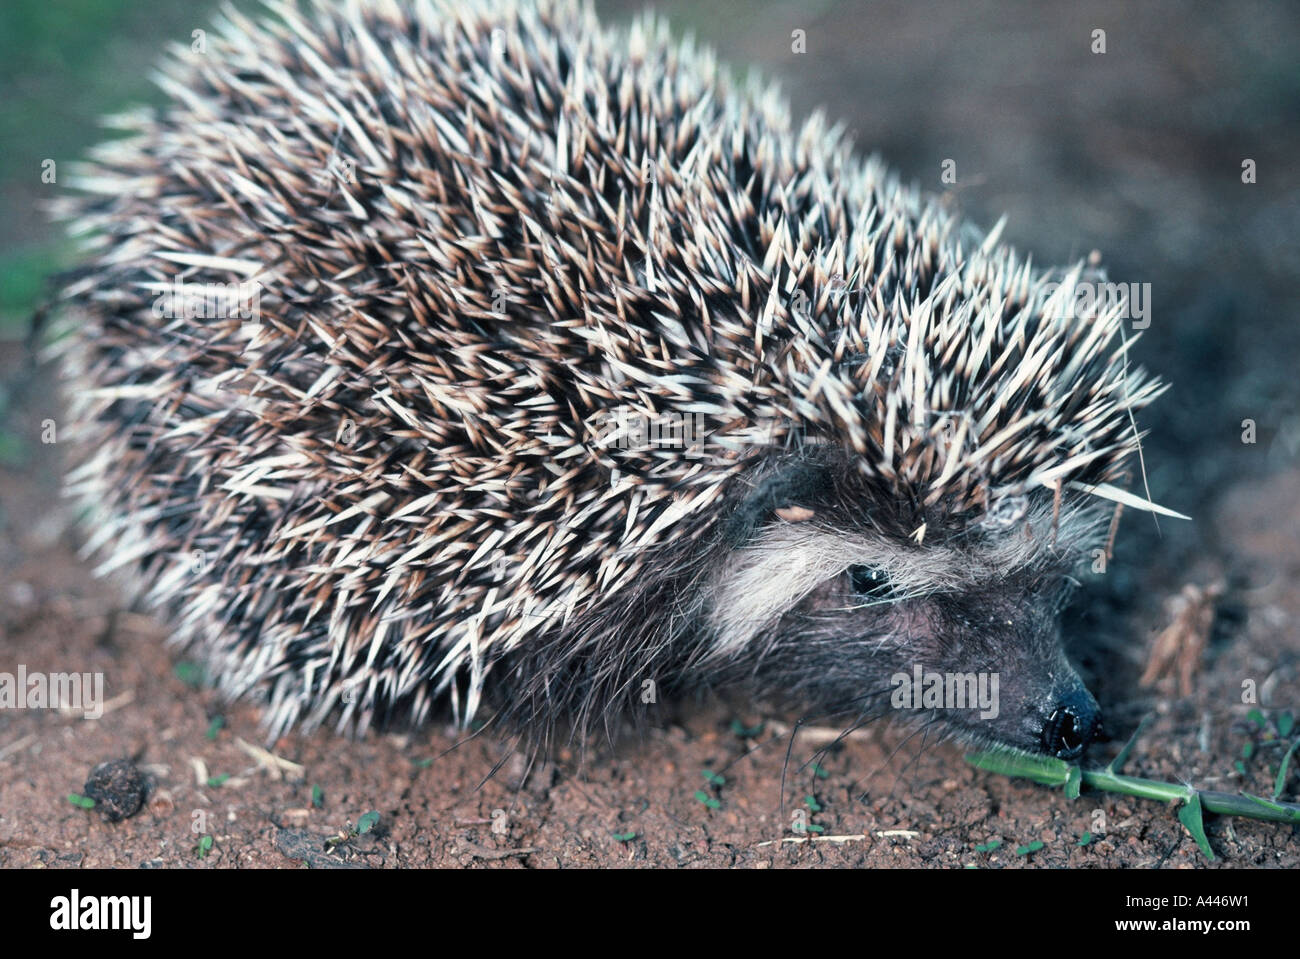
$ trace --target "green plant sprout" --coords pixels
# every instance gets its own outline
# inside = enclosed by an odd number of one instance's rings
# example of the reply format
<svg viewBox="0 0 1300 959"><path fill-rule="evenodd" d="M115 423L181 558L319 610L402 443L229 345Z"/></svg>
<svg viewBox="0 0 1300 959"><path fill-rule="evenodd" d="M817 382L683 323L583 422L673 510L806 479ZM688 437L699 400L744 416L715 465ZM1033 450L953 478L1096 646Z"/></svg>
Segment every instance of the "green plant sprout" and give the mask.
<svg viewBox="0 0 1300 959"><path fill-rule="evenodd" d="M1300 746L1300 735L1292 740L1292 734L1296 729L1294 716L1289 710L1273 712L1271 729L1268 718L1259 709L1252 709L1247 715L1247 720L1256 726L1252 734L1260 737L1258 744L1253 738L1243 744L1242 759L1234 762L1234 767L1244 778L1247 774L1246 762L1257 756L1263 756L1263 751L1282 750L1282 756L1276 771L1271 799L1279 800L1284 790L1292 760Z"/></svg>
<svg viewBox="0 0 1300 959"><path fill-rule="evenodd" d="M376 811L370 811L360 816L355 827L350 826L337 835L326 840L325 847L327 851L331 851L339 845L350 841L373 830L380 820L380 814Z"/></svg>
<svg viewBox="0 0 1300 959"><path fill-rule="evenodd" d="M1237 794L1210 790L1199 790L1183 783L1171 783L1124 775L1120 773L1145 725L1145 720L1112 762L1102 769L1087 770L1057 758L1035 755L1008 748L995 749L969 754L965 759L978 768L1004 775L1030 779L1046 786L1065 786L1066 796L1076 799L1082 786L1103 791L1180 804L1176 815L1207 859L1215 859L1204 830L1203 817L1204 812L1300 825L1300 804L1279 801L1280 785L1285 773L1285 768L1280 772L1274 798L1268 799L1246 793ZM1287 759L1296 749L1292 746Z"/></svg>

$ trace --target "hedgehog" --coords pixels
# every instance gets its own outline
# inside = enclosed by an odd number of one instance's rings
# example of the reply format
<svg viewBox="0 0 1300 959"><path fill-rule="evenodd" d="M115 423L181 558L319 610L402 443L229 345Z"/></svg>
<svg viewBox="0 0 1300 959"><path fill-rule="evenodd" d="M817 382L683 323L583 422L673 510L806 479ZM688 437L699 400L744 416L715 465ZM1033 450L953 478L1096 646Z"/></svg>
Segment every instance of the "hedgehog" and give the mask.
<svg viewBox="0 0 1300 959"><path fill-rule="evenodd" d="M739 688L820 717L934 719L948 735L1064 757L1078 757L1100 730L1099 706L1063 652L1059 617L1082 565L1108 554L1123 505L1177 515L1128 490L1142 439L1134 416L1165 388L1129 360L1123 301L1079 296L1105 278L1089 263L1043 270L930 194L906 184L818 112L796 125L778 88L755 77L734 82L713 55L651 14L609 31L583 1L272 2L252 16L227 7L212 32L170 52L157 77L169 104L112 118L123 134L95 150L56 210L86 250L58 294L69 333L58 347L75 448L66 484L90 524L85 549L169 624L172 640L202 661L222 695L260 702L270 738L333 721L342 732L445 715L463 728L491 723L547 737L563 723L584 736L688 691ZM939 701L898 708L899 679L922 673L997 676L998 708L977 710Z"/></svg>

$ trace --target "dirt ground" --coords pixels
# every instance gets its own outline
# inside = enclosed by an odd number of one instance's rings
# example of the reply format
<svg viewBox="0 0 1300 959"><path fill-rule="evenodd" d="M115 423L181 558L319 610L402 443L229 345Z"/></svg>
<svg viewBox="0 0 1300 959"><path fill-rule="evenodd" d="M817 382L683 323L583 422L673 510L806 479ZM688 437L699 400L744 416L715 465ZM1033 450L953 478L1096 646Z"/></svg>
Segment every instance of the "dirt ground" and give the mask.
<svg viewBox="0 0 1300 959"><path fill-rule="evenodd" d="M926 189L937 190L941 160L957 157L960 186L951 199L981 223L1009 211L1008 240L1059 263L1102 246L1113 279L1153 283L1154 321L1133 355L1175 385L1142 419L1153 497L1195 517L1191 524L1125 515L1111 571L1085 588L1065 620L1073 656L1104 708L1112 737L1089 754L1104 763L1149 713L1127 773L1229 792L1271 794L1282 748L1248 719L1247 682L1267 714L1300 713L1300 308L1300 185L1300 81L1294 69L1300 27L1282 5L1050 4L935 6L901 1L860 8L850 4L768 5L756 16L737 3L663 5L735 64L755 64L784 82L800 115L819 104ZM1210 864L1168 808L1154 802L1086 792L1080 797L970 768L959 747L880 725L827 749L822 729L789 733L794 720L751 702L677 703L672 720L579 755L563 750L532 771L500 741L433 728L346 740L327 730L266 744L253 707L221 703L145 612L120 612L112 585L93 578L58 492L59 447L41 443L42 420L57 416L50 370L36 370L13 338L0 347L0 671L102 671L107 713L95 722L53 711L0 709L0 866L217 867L627 866L1177 867L1300 867L1300 827L1209 817ZM1170 601L1187 585L1223 584L1189 692L1137 684L1157 636L1171 621ZM144 808L116 824L71 802L96 764L130 756L149 782ZM21 186L0 189L11 222L38 230ZM1107 27L1111 49L1101 70L1082 39L1096 25ZM811 50L803 61L788 54L790 29L807 28ZM1261 182L1252 190L1239 182L1242 157L1258 160ZM1300 802L1300 762L1292 762L1282 798ZM599 4L607 21L621 21L639 3ZM799 818L821 829L809 843L791 830ZM1257 421L1257 443L1241 442L1243 419Z"/></svg>

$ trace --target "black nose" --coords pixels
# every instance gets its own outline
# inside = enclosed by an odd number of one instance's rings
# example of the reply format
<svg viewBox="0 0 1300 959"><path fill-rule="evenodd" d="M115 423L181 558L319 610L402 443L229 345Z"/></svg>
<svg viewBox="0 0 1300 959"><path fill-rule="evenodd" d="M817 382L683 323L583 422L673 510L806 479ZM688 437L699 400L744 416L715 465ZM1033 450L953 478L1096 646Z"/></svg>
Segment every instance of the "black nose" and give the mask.
<svg viewBox="0 0 1300 959"><path fill-rule="evenodd" d="M1044 725L1042 732L1042 744L1047 753L1066 760L1072 760L1081 756L1096 735L1100 725L1100 710L1095 700L1087 690L1080 686L1060 699Z"/></svg>

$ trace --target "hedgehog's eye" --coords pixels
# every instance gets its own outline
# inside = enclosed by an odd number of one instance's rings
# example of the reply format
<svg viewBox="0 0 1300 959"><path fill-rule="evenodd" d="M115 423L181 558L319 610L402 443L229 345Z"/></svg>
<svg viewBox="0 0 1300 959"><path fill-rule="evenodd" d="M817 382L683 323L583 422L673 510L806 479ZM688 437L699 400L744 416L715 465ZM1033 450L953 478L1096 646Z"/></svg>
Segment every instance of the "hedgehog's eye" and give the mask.
<svg viewBox="0 0 1300 959"><path fill-rule="evenodd" d="M871 599L880 600L888 598L893 591L887 574L880 568L863 565L853 565L848 570L852 590L860 596Z"/></svg>

